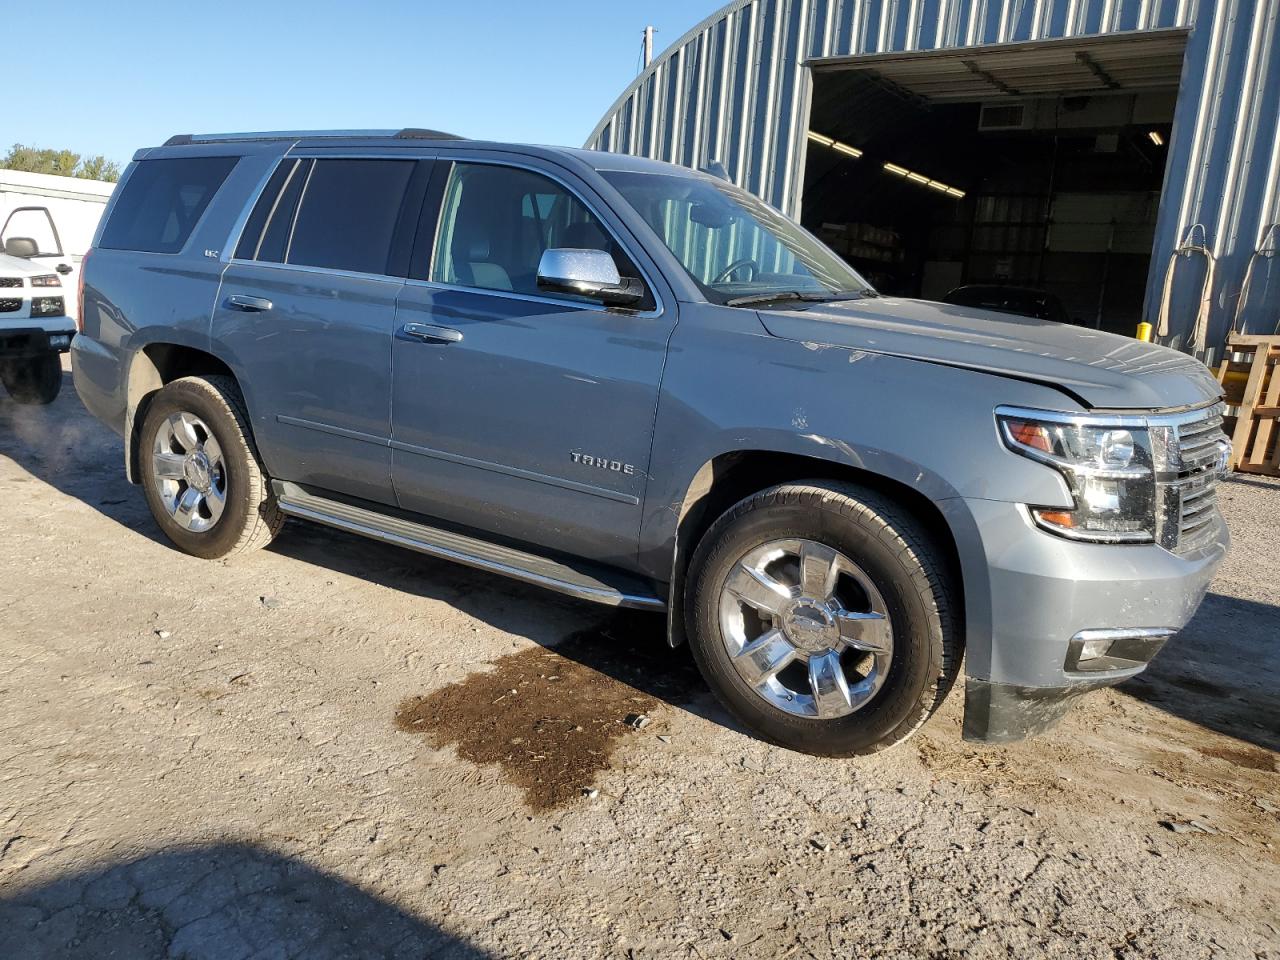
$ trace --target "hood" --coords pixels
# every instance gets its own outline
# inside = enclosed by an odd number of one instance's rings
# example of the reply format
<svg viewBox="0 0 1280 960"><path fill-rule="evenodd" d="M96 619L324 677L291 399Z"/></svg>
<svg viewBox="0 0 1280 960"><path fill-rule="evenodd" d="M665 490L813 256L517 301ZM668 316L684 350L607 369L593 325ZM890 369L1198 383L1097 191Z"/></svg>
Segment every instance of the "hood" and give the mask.
<svg viewBox="0 0 1280 960"><path fill-rule="evenodd" d="M0 276L11 277L17 276L26 277L49 274L53 271L46 265L37 264L25 259L11 256L0 253Z"/></svg>
<svg viewBox="0 0 1280 960"><path fill-rule="evenodd" d="M1202 363L1177 351L1121 336L1060 323L933 302L886 297L759 311L760 320L771 335L788 340L843 347L958 367L1045 384L1068 392L1091 408L1128 409L1157 409L1201 405L1222 396L1220 386Z"/></svg>

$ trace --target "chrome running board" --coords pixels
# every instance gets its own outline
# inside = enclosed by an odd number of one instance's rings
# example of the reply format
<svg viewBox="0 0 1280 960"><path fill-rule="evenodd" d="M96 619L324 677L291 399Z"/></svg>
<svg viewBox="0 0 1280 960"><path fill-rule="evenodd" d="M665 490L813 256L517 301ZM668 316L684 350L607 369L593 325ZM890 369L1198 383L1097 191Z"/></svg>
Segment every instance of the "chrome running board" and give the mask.
<svg viewBox="0 0 1280 960"><path fill-rule="evenodd" d="M290 516L308 520L481 570L499 574L573 597L610 606L663 611L667 604L638 578L584 561L573 567L559 561L348 503L316 495L293 483L271 481L281 511Z"/></svg>

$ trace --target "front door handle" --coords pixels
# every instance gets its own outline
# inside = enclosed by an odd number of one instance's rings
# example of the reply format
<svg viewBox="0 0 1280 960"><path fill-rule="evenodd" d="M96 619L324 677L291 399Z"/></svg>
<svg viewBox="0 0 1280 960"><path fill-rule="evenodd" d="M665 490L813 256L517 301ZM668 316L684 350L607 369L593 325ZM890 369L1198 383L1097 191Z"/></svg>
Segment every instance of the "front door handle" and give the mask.
<svg viewBox="0 0 1280 960"><path fill-rule="evenodd" d="M463 333L456 329L421 323L406 323L401 329L401 333L404 338L422 342L448 344L457 343L463 341Z"/></svg>
<svg viewBox="0 0 1280 960"><path fill-rule="evenodd" d="M272 310L273 306L272 302L268 299L250 296L237 295L227 297L226 304L228 308L245 312L266 312Z"/></svg>

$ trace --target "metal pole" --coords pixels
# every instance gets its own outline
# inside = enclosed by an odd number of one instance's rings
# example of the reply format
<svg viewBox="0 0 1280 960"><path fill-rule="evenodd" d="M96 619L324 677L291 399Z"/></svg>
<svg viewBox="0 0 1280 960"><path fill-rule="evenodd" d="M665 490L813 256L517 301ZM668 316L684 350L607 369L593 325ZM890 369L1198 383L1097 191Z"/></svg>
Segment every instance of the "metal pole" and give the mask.
<svg viewBox="0 0 1280 960"><path fill-rule="evenodd" d="M651 63L653 58L653 48L655 28L652 26L647 26L644 30L643 49L643 68L647 69Z"/></svg>

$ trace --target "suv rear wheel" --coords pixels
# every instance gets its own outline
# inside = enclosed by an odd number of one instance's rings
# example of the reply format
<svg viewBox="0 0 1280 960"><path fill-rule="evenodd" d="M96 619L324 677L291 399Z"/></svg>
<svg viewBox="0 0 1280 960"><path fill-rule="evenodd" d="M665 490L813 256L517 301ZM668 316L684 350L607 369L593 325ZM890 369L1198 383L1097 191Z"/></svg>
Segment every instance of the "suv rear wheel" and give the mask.
<svg viewBox="0 0 1280 960"><path fill-rule="evenodd" d="M216 559L261 548L270 542L284 523L252 441L243 400L235 381L225 376L185 377L166 385L149 403L140 438L139 457L145 497L153 515L166 536L183 551L205 559Z"/></svg>
<svg viewBox="0 0 1280 960"><path fill-rule="evenodd" d="M58 396L62 385L62 369L60 355L56 353L48 353L35 358L0 362L0 379L12 399L19 404L51 404Z"/></svg>
<svg viewBox="0 0 1280 960"><path fill-rule="evenodd" d="M691 563L687 604L692 651L708 684L737 718L754 731L779 744L804 752L837 757L878 751L909 737L941 705L955 678L961 654L948 577L940 554L916 519L893 500L857 485L815 482L779 485L744 499L719 519L700 543Z"/></svg>

